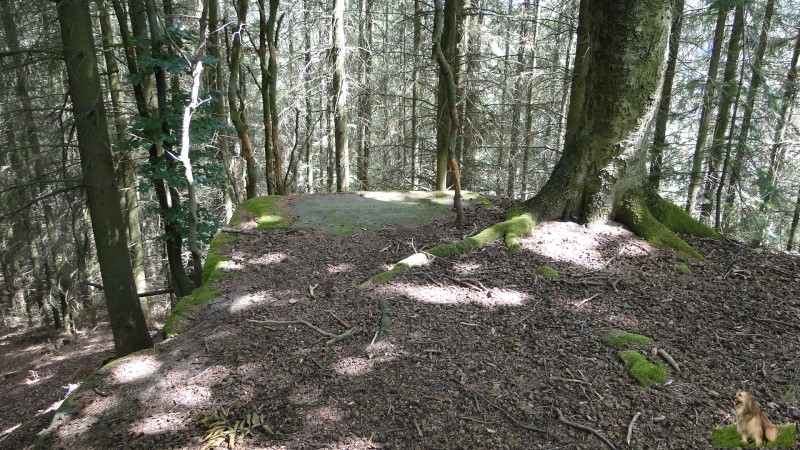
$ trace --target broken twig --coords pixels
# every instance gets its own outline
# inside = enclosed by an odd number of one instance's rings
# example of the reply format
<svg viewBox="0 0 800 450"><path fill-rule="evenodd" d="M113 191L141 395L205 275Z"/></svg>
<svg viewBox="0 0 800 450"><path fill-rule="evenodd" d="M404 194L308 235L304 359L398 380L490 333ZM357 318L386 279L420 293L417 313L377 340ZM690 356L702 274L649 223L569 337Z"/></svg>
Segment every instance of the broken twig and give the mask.
<svg viewBox="0 0 800 450"><path fill-rule="evenodd" d="M663 358L679 373L680 373L680 369L676 361L664 350L660 348L656 352Z"/></svg>
<svg viewBox="0 0 800 450"><path fill-rule="evenodd" d="M479 392L462 383L454 378L450 379L459 385L463 389L471 393L481 399L489 405L498 410L507 418L520 428L530 431L532 431L544 434L548 434L546 430L534 427L521 423L506 410L492 402Z"/></svg>
<svg viewBox="0 0 800 450"><path fill-rule="evenodd" d="M265 320L251 319L245 319L250 322L256 323L287 324L303 324L323 335L332 338L325 343L328 345L339 341L350 335L357 330L357 328L353 328L344 332L345 333L337 334L327 332L321 329L307 321L302 319L298 319L286 321L263 319Z"/></svg>
<svg viewBox="0 0 800 450"><path fill-rule="evenodd" d="M629 424L627 432L627 439L626 441L629 446L631 442L633 428L636 422L640 416L642 412L637 412Z"/></svg>
<svg viewBox="0 0 800 450"><path fill-rule="evenodd" d="M593 434L601 440L610 448L613 450L617 450L615 446L604 436L597 430L583 425L572 422L566 419L560 409L556 408L556 413L557 411L559 421L565 424L573 427Z"/></svg>

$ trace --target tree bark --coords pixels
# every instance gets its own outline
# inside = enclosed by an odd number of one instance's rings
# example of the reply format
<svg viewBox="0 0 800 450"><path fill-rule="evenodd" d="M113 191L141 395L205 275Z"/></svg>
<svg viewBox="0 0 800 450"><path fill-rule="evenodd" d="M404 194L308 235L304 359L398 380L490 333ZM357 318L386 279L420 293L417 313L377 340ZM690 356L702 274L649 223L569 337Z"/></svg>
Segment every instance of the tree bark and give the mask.
<svg viewBox="0 0 800 450"><path fill-rule="evenodd" d="M450 137L453 132L453 112L450 107L456 108L457 99L450 103L450 87L448 83L449 78L453 80L453 86L457 85L458 72L457 59L459 36L459 20L461 13L462 0L444 0L444 5L440 13L441 21L438 51L435 42L433 58L439 63L437 99L436 167L436 179L435 190L443 191L447 189L447 174L450 161L449 155L451 151L450 144ZM443 56L440 62L437 52L441 52ZM439 0L434 4L441 6ZM434 29L434 40L437 32ZM457 108L454 113L457 115Z"/></svg>
<svg viewBox="0 0 800 450"><path fill-rule="evenodd" d="M229 114L240 141L242 157L245 161L246 181L246 198L250 199L257 196L257 176L252 144L247 127L244 98L240 86L241 61L243 49L243 37L246 25L248 4L248 0L237 0L235 6L237 17L237 24L232 33L233 39L230 51L230 70L227 94L229 105Z"/></svg>
<svg viewBox="0 0 800 450"><path fill-rule="evenodd" d="M369 190L369 184L372 119L372 89L371 85L372 67L372 42L373 38L372 25L372 8L374 0L360 0L361 6L360 10L361 14L359 36L359 45L361 57L360 85L362 90L359 97L359 106L357 140L357 154L358 158L356 179L360 190Z"/></svg>
<svg viewBox="0 0 800 450"><path fill-rule="evenodd" d="M102 101L103 97L95 52L87 0L59 0L57 6L69 86L77 132L84 181L104 290L117 356L121 356L153 346L137 294L125 238L126 229L120 207L120 200L115 182L106 115Z"/></svg>

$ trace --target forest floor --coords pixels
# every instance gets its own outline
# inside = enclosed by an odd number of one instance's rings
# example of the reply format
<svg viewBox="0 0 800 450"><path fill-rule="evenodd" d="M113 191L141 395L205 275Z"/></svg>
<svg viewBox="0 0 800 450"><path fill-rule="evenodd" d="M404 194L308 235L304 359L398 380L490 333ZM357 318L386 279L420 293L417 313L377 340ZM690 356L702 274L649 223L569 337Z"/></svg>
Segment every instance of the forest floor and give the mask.
<svg viewBox="0 0 800 450"><path fill-rule="evenodd" d="M286 229L241 236L221 248L230 259L221 269L230 275L214 282L220 297L193 310L190 330L100 371L71 397L72 404L49 431L48 447L70 449L225 448L232 434L237 448L290 449L611 449L598 435L617 448L656 449L710 448L711 430L735 422L732 398L737 389L752 390L767 416L778 425L800 420L800 257L758 252L736 244L687 238L708 262L683 261L674 253L654 248L614 223L591 230L572 223L544 223L522 242L522 252L513 255L498 241L452 259L438 259L351 299L347 294L369 277L390 267L392 263L439 243L456 241L502 219L508 203L494 198L492 208L470 207L465 228L453 228L451 218L441 218L415 228L386 228L337 237L308 229ZM49 424L65 390L96 370L113 351L107 327L76 336L10 335L0 338L0 366L4 376L0 406L0 449L28 448ZM681 371L667 364L668 381L643 388L635 382L613 348L602 345L600 335L615 328L651 336L651 343L630 345L658 364L664 362L653 350L661 348L674 358ZM547 264L561 273L558 280L537 275L536 268ZM381 298L391 321L382 320ZM675 269L687 264L690 275ZM389 327L378 337L381 322Z"/></svg>

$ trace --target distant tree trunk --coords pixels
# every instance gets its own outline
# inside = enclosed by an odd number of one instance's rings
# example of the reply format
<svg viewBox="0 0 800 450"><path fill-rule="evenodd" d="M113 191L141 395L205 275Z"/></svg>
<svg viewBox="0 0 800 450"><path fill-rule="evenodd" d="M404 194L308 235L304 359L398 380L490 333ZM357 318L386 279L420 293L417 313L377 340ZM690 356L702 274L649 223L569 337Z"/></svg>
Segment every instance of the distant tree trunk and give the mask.
<svg viewBox="0 0 800 450"><path fill-rule="evenodd" d="M762 65L768 42L768 35L774 8L775 0L768 0L761 23L761 30L759 40L752 64L751 78L745 101L743 114L736 146L734 160L729 172L730 176L725 202L725 208L717 207L717 218L715 223L719 223L720 210L731 211L734 202L736 189L740 183L744 160L747 153L747 142L752 119L756 96L763 82ZM724 188L725 179L721 177L719 191ZM728 220L722 220L723 224Z"/></svg>
<svg viewBox="0 0 800 450"><path fill-rule="evenodd" d="M315 192L314 159L314 153L312 142L312 96L309 88L304 89L305 113L305 119L306 137L303 144L304 149L307 191L310 194ZM311 82L311 74L310 74L312 58L311 49L311 18L308 0L303 0L303 19L304 23L303 32L304 63L303 76L303 84L308 87Z"/></svg>
<svg viewBox="0 0 800 450"><path fill-rule="evenodd" d="M744 28L744 7L740 4L735 7L734 18L727 53L719 105L715 126L711 150L707 164L708 168L703 196L704 200L701 206L701 220L709 224L714 206L713 195L722 177L719 171L723 156L723 152L731 116L731 110L739 90L736 81L737 69L741 48L741 44Z"/></svg>
<svg viewBox="0 0 800 450"><path fill-rule="evenodd" d="M245 99L240 87L240 76L243 47L243 39L247 20L248 0L236 0L235 7L237 18L237 24L232 33L233 39L230 51L230 69L227 96L228 100L230 117L240 141L242 158L244 158L246 166L246 194L248 200L257 196L257 175L252 145L247 127L247 119L245 109Z"/></svg>
<svg viewBox="0 0 800 450"><path fill-rule="evenodd" d="M521 172L520 194L523 198L527 198L529 191L529 180L532 132L534 109L533 105L534 91L534 87L532 81L536 76L536 70L538 49L539 31L539 18L540 4L539 0L534 0L533 5L529 0L525 0L524 6L527 14L531 14L531 19L525 18L526 21L531 23L532 28L529 38L533 43L533 51L529 53L526 62L529 71L528 80L525 87L525 97L526 95L525 110L524 144Z"/></svg>
<svg viewBox="0 0 800 450"><path fill-rule="evenodd" d="M219 9L219 0L211 0L209 4L209 16L208 20L210 33L208 40L208 54L215 61L206 69L207 83L206 90L217 92L211 98L211 108L217 120L226 121L228 117L225 108L225 102L220 93L225 91L225 83L222 75L222 66L224 62L222 54L219 36L225 32L220 28ZM223 222L228 223L232 217L234 205L240 203L239 189L235 178L232 173L231 155L228 137L220 132L216 140L219 150L220 158L225 170L226 178L222 185L222 190L225 213Z"/></svg>
<svg viewBox="0 0 800 450"><path fill-rule="evenodd" d="M517 187L517 178L521 175L520 171L519 156L521 144L520 140L522 124L522 103L526 96L527 75L525 74L534 66L527 64L535 57L534 48L529 56L526 51L527 42L529 38L528 34L527 17L530 7L530 0L526 0L522 6L521 16L522 22L520 29L518 46L515 65L516 69L512 99L511 120L511 132L509 149L508 180L506 188L506 198L515 198Z"/></svg>
<svg viewBox="0 0 800 450"><path fill-rule="evenodd" d="M691 215L694 211L702 180L702 166L704 157L706 153L706 144L710 123L712 110L716 95L716 81L719 69L719 64L725 29L725 24L729 8L721 3L717 5L718 11L706 83L704 89L700 121L694 153L693 153L687 200L685 211Z"/></svg>
<svg viewBox="0 0 800 450"><path fill-rule="evenodd" d="M434 43L434 58L439 64L439 72L437 96L437 124L436 147L436 179L435 190L447 190L447 174L449 162L450 140L453 129L452 122L453 118L450 109L449 89L448 80L452 79L455 86L457 77L457 45L460 40L458 31L461 12L462 0L445 0L442 13L442 24L440 34L441 44L437 47ZM441 52L444 56L444 67L436 52ZM441 0L436 0L435 5L441 6ZM454 98L452 106L456 107L457 102ZM448 76L447 70L451 71Z"/></svg>
<svg viewBox="0 0 800 450"><path fill-rule="evenodd" d="M359 36L359 45L361 56L361 67L360 82L362 91L359 100L359 115L357 138L357 181L359 185L359 189L366 190L370 189L369 183L372 118L372 85L371 81L372 71L372 42L373 38L372 25L372 8L374 0L360 0L361 6L360 10L361 14Z"/></svg>
<svg viewBox="0 0 800 450"><path fill-rule="evenodd" d="M800 188L798 188L798 192L789 232L789 236L786 249L791 252L794 248L797 239L798 231L798 224L800 221Z"/></svg>
<svg viewBox="0 0 800 450"><path fill-rule="evenodd" d="M649 181L651 189L658 191L662 174L663 154L666 147L666 134L670 111L673 86L683 20L684 0L676 0L672 9L672 19L669 42L669 53L665 76L655 127L650 165L650 172Z"/></svg>
<svg viewBox="0 0 800 450"><path fill-rule="evenodd" d="M457 89L455 77L450 63L447 59L442 47L443 25L445 13L440 0L434 0L435 10L433 34L433 52L439 66L440 81L439 79L440 90L444 87L446 95L446 103L441 105L440 108L445 107L449 114L449 123L450 127L446 141L447 161L453 174L454 186L454 207L456 211L456 226L462 226L464 217L461 199L461 192L459 166L455 156L455 148L460 127L457 103ZM456 3L461 0L447 0L448 3ZM437 185L440 184L437 171ZM456 13L459 7L454 6ZM451 11L454 19L455 14Z"/></svg>
<svg viewBox="0 0 800 450"><path fill-rule="evenodd" d="M84 181L104 290L117 356L123 356L153 346L137 294L125 238L126 229L120 206L119 194L116 188L107 122L100 80L94 48L92 29L87 0L59 0L57 5L69 86L77 132Z"/></svg>
<svg viewBox="0 0 800 450"><path fill-rule="evenodd" d="M419 128L421 120L419 109L420 97L419 66L419 62L422 38L422 28L423 0L414 0L413 39L413 56L412 81L412 104L410 158L411 164L410 185L412 190L416 190L418 186L417 176L419 171L418 167L419 151Z"/></svg>
<svg viewBox="0 0 800 450"><path fill-rule="evenodd" d="M265 172L269 194L285 195L283 175L283 150L280 143L279 124L277 106L277 30L280 26L277 15L279 0L270 0L268 10L265 4L265 0L258 0L260 21L259 42L259 53L262 83L261 88L263 112L263 123L265 134Z"/></svg>
<svg viewBox="0 0 800 450"><path fill-rule="evenodd" d="M346 77L346 45L344 29L345 0L334 0L332 23L333 45L331 49L331 60L333 68L332 93L334 128L334 143L336 182L336 192L342 192L348 190L350 177L349 168L348 127L347 97L348 85Z"/></svg>

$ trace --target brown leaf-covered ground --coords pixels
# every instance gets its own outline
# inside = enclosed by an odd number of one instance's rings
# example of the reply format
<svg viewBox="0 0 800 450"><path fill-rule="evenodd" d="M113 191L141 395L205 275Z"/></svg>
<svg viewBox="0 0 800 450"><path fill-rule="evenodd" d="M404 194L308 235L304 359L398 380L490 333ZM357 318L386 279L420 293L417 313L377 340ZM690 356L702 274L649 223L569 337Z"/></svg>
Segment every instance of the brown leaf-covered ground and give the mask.
<svg viewBox="0 0 800 450"><path fill-rule="evenodd" d="M453 228L449 218L419 228L370 230L356 236L336 237L309 230L281 230L241 236L222 249L232 259L222 267L230 276L215 282L222 295L194 311L191 330L99 372L75 394L72 406L48 432L47 446L68 449L202 448L217 442L205 438L221 407L229 410L226 431L250 415L251 423L235 435L236 448L295 449L600 449L608 446L595 434L570 424L592 428L617 448L656 449L710 448L711 429L735 421L731 397L738 388L752 389L766 414L777 424L800 420L800 259L792 255L759 253L736 244L688 239L709 262L684 262L671 252L655 249L614 224L591 230L572 223L545 223L523 242L523 252L511 256L500 241L458 257L409 270L391 282L351 299L347 294L367 278L390 267L393 262L439 243L456 241L501 219L508 204L496 199L494 207L470 209L467 228ZM107 330L98 329L61 343L52 353L40 353L47 336L10 335L0 340L2 373L14 373L3 380L0 420L0 448L28 448L53 417L52 405L63 397L64 388L96 370L112 350ZM651 336L652 343L630 346L663 363L652 351L661 348L677 360L680 372L668 366L668 381L648 388L638 387L612 349L600 344L599 335L614 327ZM562 277L553 281L536 274L536 268L545 264L557 269ZM382 315L378 299L385 299L391 325L378 337ZM263 417L273 433L251 426L253 416ZM691 275L675 270L679 264L689 265Z"/></svg>

